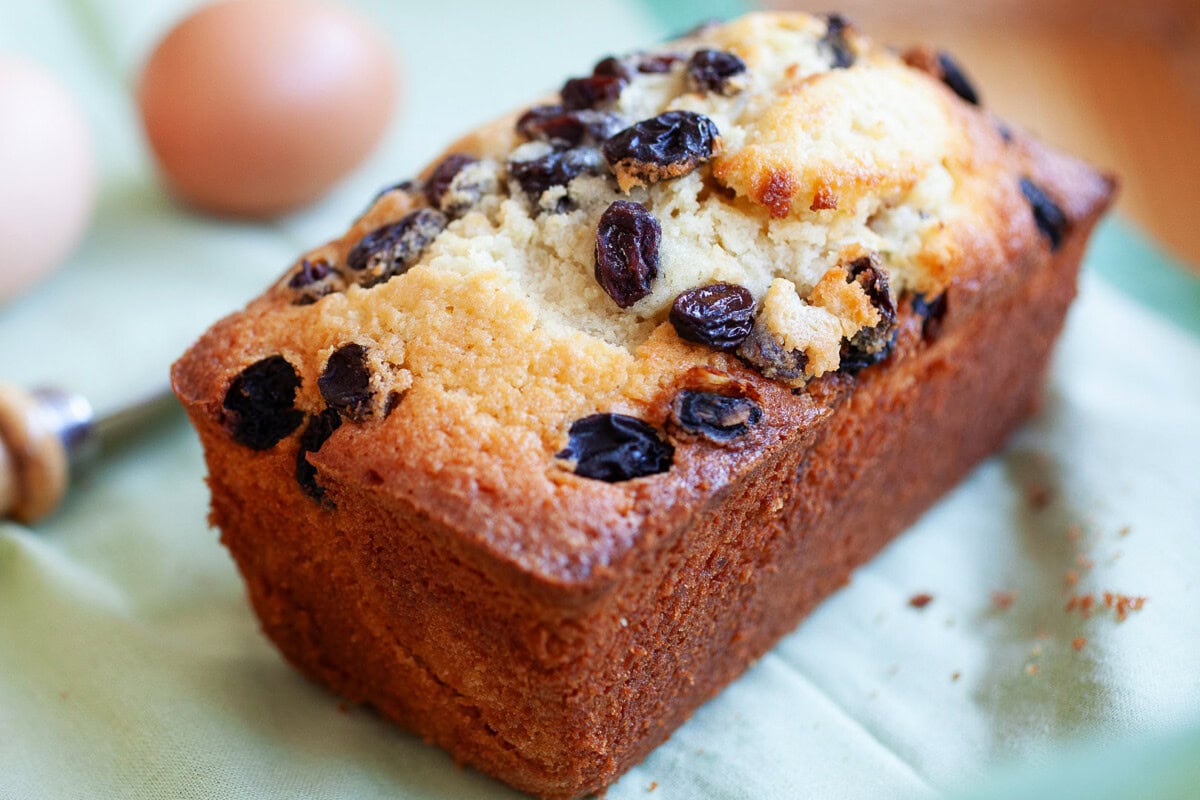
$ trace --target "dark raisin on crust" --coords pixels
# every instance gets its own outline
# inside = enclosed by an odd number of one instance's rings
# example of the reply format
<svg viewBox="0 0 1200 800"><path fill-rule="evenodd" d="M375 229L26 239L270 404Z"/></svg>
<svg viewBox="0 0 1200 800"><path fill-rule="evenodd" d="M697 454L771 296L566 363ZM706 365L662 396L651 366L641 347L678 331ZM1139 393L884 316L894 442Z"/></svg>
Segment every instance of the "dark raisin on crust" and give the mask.
<svg viewBox="0 0 1200 800"><path fill-rule="evenodd" d="M656 54L642 54L636 57L636 68L639 73L648 74L660 74L670 72L674 65L684 60L684 56L677 53L660 53Z"/></svg>
<svg viewBox="0 0 1200 800"><path fill-rule="evenodd" d="M556 454L557 458L575 462L574 473L583 477L614 483L664 472L670 469L675 449L660 437L655 428L637 418L613 413L601 413L582 418L570 425L568 447Z"/></svg>
<svg viewBox="0 0 1200 800"><path fill-rule="evenodd" d="M670 111L639 122L607 139L602 146L604 156L625 188L627 183L634 185L641 183L651 184L663 179L681 177L720 153L720 135L714 122L706 116L691 111Z"/></svg>
<svg viewBox="0 0 1200 800"><path fill-rule="evenodd" d="M268 450L297 429L303 421L305 415L294 406L295 396L301 384L300 375L282 355L274 355L258 361L241 371L232 381L223 399L224 421L235 442L255 450Z"/></svg>
<svg viewBox="0 0 1200 800"><path fill-rule="evenodd" d="M628 82L634 79L635 73L648 74L660 74L669 72L676 63L684 60L685 56L678 53L637 53L620 58L610 56L603 59L594 66L593 76L610 76Z"/></svg>
<svg viewBox="0 0 1200 800"><path fill-rule="evenodd" d="M303 259L298 269L288 281L288 287L295 289L303 288L322 281L335 271L325 259Z"/></svg>
<svg viewBox="0 0 1200 800"><path fill-rule="evenodd" d="M509 174L535 203L545 191L555 186L566 186L573 179L584 174L601 174L604 169L604 161L597 149L585 146L566 149L555 149L540 157L523 161L510 161L508 165ZM555 211L562 212L570 209L570 201L564 197L559 200Z"/></svg>
<svg viewBox="0 0 1200 800"><path fill-rule="evenodd" d="M324 259L303 259L296 270L287 281L287 287L293 290L295 295L292 301L294 305L310 305L316 302L322 297L335 292L342 288L339 272Z"/></svg>
<svg viewBox="0 0 1200 800"><path fill-rule="evenodd" d="M540 140L567 147L574 147L583 144L597 145L604 140L628 126L628 120L615 112L589 109L569 111L558 105L533 106L519 118L516 125L517 132L530 140Z"/></svg>
<svg viewBox="0 0 1200 800"><path fill-rule="evenodd" d="M937 62L941 80L957 95L965 101L976 106L980 105L980 98L976 89L957 61L948 53L940 50L937 54Z"/></svg>
<svg viewBox="0 0 1200 800"><path fill-rule="evenodd" d="M619 76L602 74L594 74L585 78L574 78L567 81L563 86L560 93L563 106L568 110L593 109L612 105L617 101L623 88L627 83L627 79Z"/></svg>
<svg viewBox="0 0 1200 800"><path fill-rule="evenodd" d="M891 294L887 277L876 256L865 256L854 261L847 267L848 281L856 283L861 287L880 317L880 321L870 328L864 328L842 344L840 358L840 370L853 373L886 359L894 347L897 331L897 319L895 303Z"/></svg>
<svg viewBox="0 0 1200 800"><path fill-rule="evenodd" d="M454 153L445 157L434 169L425 183L424 190L424 195L431 206L446 211L442 206L442 201L454 180L463 168L479 161L474 157L459 153Z"/></svg>
<svg viewBox="0 0 1200 800"><path fill-rule="evenodd" d="M308 453L319 451L322 446L341 425L341 417L336 409L328 408L311 418L300 437L295 469L295 479L303 492L326 507L333 508L333 503L326 498L326 490L317 481L317 469L307 459Z"/></svg>
<svg viewBox="0 0 1200 800"><path fill-rule="evenodd" d="M354 280L365 286L373 286L405 273L420 257L423 251L447 225L448 218L438 210L422 208L408 214L397 221L371 231L356 244L347 257L347 267L355 273Z"/></svg>
<svg viewBox="0 0 1200 800"><path fill-rule="evenodd" d="M801 350L786 350L762 322L756 321L749 335L742 341L734 352L742 360L766 377L778 380L793 381L803 378L808 360L806 354Z"/></svg>
<svg viewBox="0 0 1200 800"><path fill-rule="evenodd" d="M594 66L592 75L616 78L627 82L633 79L633 75L628 65L627 59L623 59L613 56L609 56L602 59Z"/></svg>
<svg viewBox="0 0 1200 800"><path fill-rule="evenodd" d="M847 32L853 27L848 19L840 14L829 14L826 18L827 22L826 31L819 41L819 45L829 54L831 69L838 69L848 68L854 64L856 59L855 53L847 38Z"/></svg>
<svg viewBox="0 0 1200 800"><path fill-rule="evenodd" d="M856 374L862 370L886 359L894 349L897 335L897 331L894 328L878 350L868 350L856 345L854 339L843 341L841 347L839 369L843 372L850 374Z"/></svg>
<svg viewBox="0 0 1200 800"><path fill-rule="evenodd" d="M753 297L747 289L735 284L717 283L687 290L676 297L669 314L669 320L678 335L685 340L710 346L722 350L733 350L749 335L752 328L755 305Z"/></svg>
<svg viewBox="0 0 1200 800"><path fill-rule="evenodd" d="M1027 177L1021 177L1020 182L1020 187L1032 210L1035 221L1039 230L1048 240L1052 251L1058 249L1069 225L1069 221L1061 209L1040 187Z"/></svg>
<svg viewBox="0 0 1200 800"><path fill-rule="evenodd" d="M914 293L911 298L911 307L914 313L922 317L922 337L928 341L933 341L939 336L948 307L948 293L944 291L932 300L928 300L922 293Z"/></svg>
<svg viewBox="0 0 1200 800"><path fill-rule="evenodd" d="M353 420L361 420L370 414L372 397L371 374L367 364L367 349L358 343L349 343L335 350L329 357L317 382L319 390L327 405Z"/></svg>
<svg viewBox="0 0 1200 800"><path fill-rule="evenodd" d="M726 443L746 435L759 423L762 417L762 410L754 401L748 398L685 389L676 394L671 407L671 418L674 425L684 432L697 435L717 444Z"/></svg>
<svg viewBox="0 0 1200 800"><path fill-rule="evenodd" d="M595 279L619 307L627 308L650 293L652 284L658 273L661 228L655 217L640 204L628 201L615 201L602 213L597 230L595 248Z"/></svg>
<svg viewBox="0 0 1200 800"><path fill-rule="evenodd" d="M730 52L705 48L696 51L690 58L687 65L687 83L690 90L702 93L710 92L723 95L735 94L741 87L738 78L746 73L747 67L744 61L736 55Z"/></svg>

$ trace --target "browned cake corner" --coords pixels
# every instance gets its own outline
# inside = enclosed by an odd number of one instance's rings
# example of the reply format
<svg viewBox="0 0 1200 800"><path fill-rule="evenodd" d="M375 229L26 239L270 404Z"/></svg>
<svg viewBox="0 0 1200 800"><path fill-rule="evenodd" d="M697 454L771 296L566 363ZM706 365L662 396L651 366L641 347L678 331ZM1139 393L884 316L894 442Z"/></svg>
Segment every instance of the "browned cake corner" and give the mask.
<svg viewBox="0 0 1200 800"><path fill-rule="evenodd" d="M305 255L269 292L212 328L173 368L173 383L205 445L214 521L238 563L266 632L301 670L351 699L368 703L472 765L532 794L565 799L603 788L645 755L989 452L1033 409L1089 232L1111 198L1113 181L1004 127L975 105L974 89L949 58L915 50L904 63L835 18L757 13L627 57L606 59L555 98L465 137L421 177L385 190L345 236Z"/></svg>

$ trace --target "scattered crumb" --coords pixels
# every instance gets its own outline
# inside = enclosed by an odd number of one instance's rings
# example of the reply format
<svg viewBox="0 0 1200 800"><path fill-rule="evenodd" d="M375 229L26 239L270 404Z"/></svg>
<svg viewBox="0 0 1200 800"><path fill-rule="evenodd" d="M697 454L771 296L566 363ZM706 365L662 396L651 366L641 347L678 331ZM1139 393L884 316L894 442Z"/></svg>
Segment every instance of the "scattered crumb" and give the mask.
<svg viewBox="0 0 1200 800"><path fill-rule="evenodd" d="M1067 528L1066 533L1069 540L1075 543L1079 542L1082 538L1083 533L1081 527L1076 524L1070 524Z"/></svg>
<svg viewBox="0 0 1200 800"><path fill-rule="evenodd" d="M1076 636L1072 642L1072 646L1075 651L1081 651L1087 642L1086 638L1082 636Z"/></svg>
<svg viewBox="0 0 1200 800"><path fill-rule="evenodd" d="M1094 595L1090 594L1072 595L1069 599L1064 609L1068 613L1078 610L1084 618L1089 617L1096 601Z"/></svg>
<svg viewBox="0 0 1200 800"><path fill-rule="evenodd" d="M1042 510L1048 506L1053 500L1055 495L1054 491L1050 487L1043 485L1034 485L1028 488L1026 498L1029 505L1033 510L1038 511Z"/></svg>
<svg viewBox="0 0 1200 800"><path fill-rule="evenodd" d="M1065 584L1068 588L1075 586L1079 579L1079 573L1074 569L1068 569L1065 574L1064 580Z"/></svg>
<svg viewBox="0 0 1200 800"><path fill-rule="evenodd" d="M337 709L340 713L345 714L350 714L350 707L348 703L344 701L342 701L337 704Z"/></svg>
<svg viewBox="0 0 1200 800"><path fill-rule="evenodd" d="M1039 665L1032 663L1025 666L1025 672L1029 675L1034 675L1038 674L1039 670Z"/></svg>
<svg viewBox="0 0 1200 800"><path fill-rule="evenodd" d="M652 781L647 788L647 792L651 792L655 791L659 784L655 781Z"/></svg>
<svg viewBox="0 0 1200 800"><path fill-rule="evenodd" d="M961 676L961 671L954 671L951 675L951 681L956 682L960 680Z"/></svg>
<svg viewBox="0 0 1200 800"><path fill-rule="evenodd" d="M1048 631L1043 629L1036 632L1036 637L1038 640L1045 641L1049 639L1050 635Z"/></svg>
<svg viewBox="0 0 1200 800"><path fill-rule="evenodd" d="M63 690L58 693L59 699L65 700L70 697L70 692L66 690Z"/></svg>
<svg viewBox="0 0 1200 800"><path fill-rule="evenodd" d="M991 598L992 605L998 610L1003 611L1009 609L1015 601L1015 592L1004 590L992 591Z"/></svg>
<svg viewBox="0 0 1200 800"><path fill-rule="evenodd" d="M1118 535L1123 537L1128 535L1131 531L1131 525L1123 525L1118 531Z"/></svg>
<svg viewBox="0 0 1200 800"><path fill-rule="evenodd" d="M1109 560L1109 563L1114 563L1118 561L1122 556L1122 551L1118 550L1113 553Z"/></svg>
<svg viewBox="0 0 1200 800"><path fill-rule="evenodd" d="M1081 553L1076 556L1076 563L1082 570L1086 571L1092 569L1094 565L1093 560Z"/></svg>
<svg viewBox="0 0 1200 800"><path fill-rule="evenodd" d="M1140 611L1146 601L1146 597L1136 596L1130 596L1118 593L1106 592L1104 594L1105 606L1115 609L1118 622L1123 622L1130 611Z"/></svg>
<svg viewBox="0 0 1200 800"><path fill-rule="evenodd" d="M928 593L919 593L912 596L908 602L911 607L918 609L922 609L929 605L934 599L932 595Z"/></svg>
<svg viewBox="0 0 1200 800"><path fill-rule="evenodd" d="M1114 610L1118 622L1123 622L1131 611L1141 611L1147 599L1141 596L1133 596L1107 591L1102 594L1103 605L1107 609ZM1071 595L1064 609L1068 613L1078 610L1086 619L1099 602L1093 594Z"/></svg>
<svg viewBox="0 0 1200 800"><path fill-rule="evenodd" d="M1036 658L1040 656L1042 652L1042 648L1039 643L1032 648L1030 652L1031 656Z"/></svg>

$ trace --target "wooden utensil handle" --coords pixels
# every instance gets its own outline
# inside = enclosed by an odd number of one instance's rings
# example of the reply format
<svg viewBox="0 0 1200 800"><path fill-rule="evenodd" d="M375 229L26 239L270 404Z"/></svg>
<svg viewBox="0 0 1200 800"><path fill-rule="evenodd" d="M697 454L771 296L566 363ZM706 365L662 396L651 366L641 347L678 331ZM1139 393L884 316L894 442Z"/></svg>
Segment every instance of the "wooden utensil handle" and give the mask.
<svg viewBox="0 0 1200 800"><path fill-rule="evenodd" d="M69 480L69 455L56 418L50 409L33 394L17 388L0 384L0 518L11 518L24 523L32 523L49 513L57 506L66 492Z"/></svg>

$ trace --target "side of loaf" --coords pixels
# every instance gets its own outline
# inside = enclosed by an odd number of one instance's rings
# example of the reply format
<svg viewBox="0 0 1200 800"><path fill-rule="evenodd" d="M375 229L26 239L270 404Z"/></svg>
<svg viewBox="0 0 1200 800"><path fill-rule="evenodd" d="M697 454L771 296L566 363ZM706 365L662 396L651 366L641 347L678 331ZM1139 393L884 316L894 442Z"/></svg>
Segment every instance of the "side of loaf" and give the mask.
<svg viewBox="0 0 1200 800"><path fill-rule="evenodd" d="M537 796L570 798L601 789L639 760L999 444L1035 405L1045 364L1069 304L1086 239L1113 194L1112 181L1008 128L979 108L976 91L948 55L919 49L898 57L866 40L840 17L756 13L635 54L605 58L550 99L466 136L416 179L385 188L344 236L304 255L267 293L216 325L173 366L172 383L202 438L213 492L212 519L237 562L265 631L298 668L352 700L368 703L469 764Z"/></svg>

